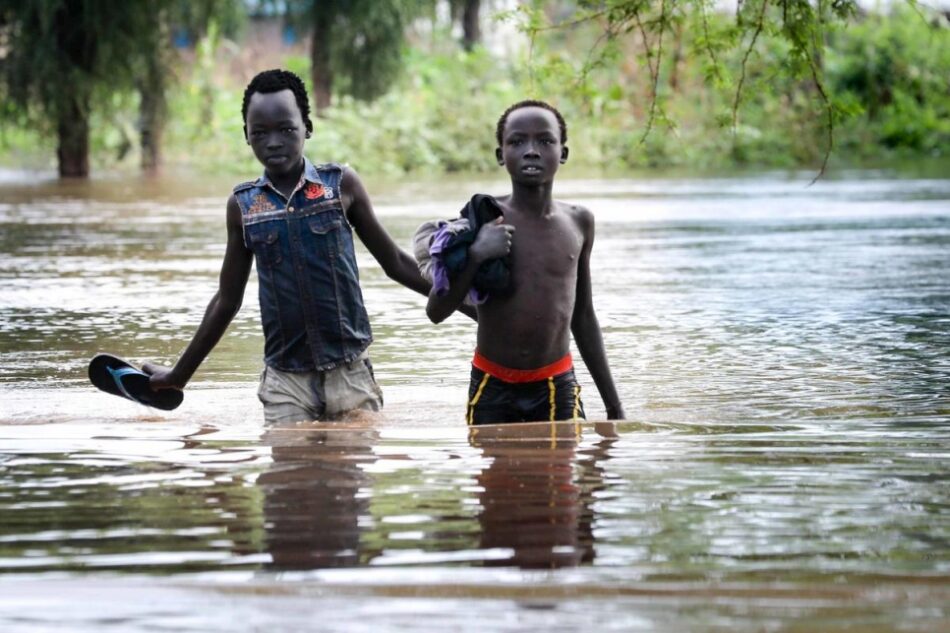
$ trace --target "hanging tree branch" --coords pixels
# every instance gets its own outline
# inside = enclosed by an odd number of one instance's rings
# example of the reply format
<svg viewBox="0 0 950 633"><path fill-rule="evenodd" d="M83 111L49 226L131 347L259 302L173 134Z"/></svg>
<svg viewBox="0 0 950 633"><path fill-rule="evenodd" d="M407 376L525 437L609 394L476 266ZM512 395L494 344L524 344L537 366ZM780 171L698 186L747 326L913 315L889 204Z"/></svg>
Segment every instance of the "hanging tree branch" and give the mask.
<svg viewBox="0 0 950 633"><path fill-rule="evenodd" d="M640 17L639 8L634 11L634 17L641 35L646 52L647 60L651 75L652 84L651 89L651 100L647 124L643 134L640 139L640 144L644 143L652 130L656 116L658 97L659 80L663 49L663 34L665 27L666 7L666 0L661 0L661 12L659 20L659 30L655 63L650 63L651 58L650 47L645 27Z"/></svg>
<svg viewBox="0 0 950 633"><path fill-rule="evenodd" d="M603 57L602 53L597 55L597 59L594 61L595 53L599 53L598 48L602 46L607 47L604 43L613 41L617 35L617 31L609 22L588 52L579 74L574 82L575 89L587 83L590 74L593 69L600 65Z"/></svg>
<svg viewBox="0 0 950 633"><path fill-rule="evenodd" d="M526 17L522 29L529 37L532 62L543 33L578 27L591 22L601 22L601 32L589 49L582 65L570 78L575 90L582 89L585 96L595 68L608 66L603 61L616 50L611 46L625 35L641 40L649 77L649 111L640 144L645 142L664 113L664 103L660 97L663 77L664 31L681 17L694 18L696 51L710 60L705 79L721 90L729 57L724 57L724 52L736 54L735 85L726 89L725 100L729 101L733 150L739 142L739 113L752 79L753 57L765 46L780 42L791 47L788 55L781 58L770 56L762 58L786 81L806 77L820 100L826 149L815 181L825 174L834 146L836 107L823 78L821 56L824 46L821 35L826 24L832 21L845 22L856 10L858 0L791 0L736 0L734 28L725 32L718 24L730 18L710 8L717 6L710 0L578 0L579 7L571 19L555 24L549 23L539 8L528 8L524 5L511 13L519 13ZM533 64L529 64L532 90L536 90L539 79ZM555 63L564 64L560 57Z"/></svg>
<svg viewBox="0 0 950 633"><path fill-rule="evenodd" d="M822 100L827 119L826 131L827 137L827 145L819 171L811 181L810 185L818 181L825 173L834 145L834 108L826 92L822 82L818 74L818 70L814 61L813 56L809 55L809 65L811 69L813 82Z"/></svg>
<svg viewBox="0 0 950 633"><path fill-rule="evenodd" d="M717 80L722 80L722 76L719 62L712 45L709 33L708 18L706 11L706 0L699 0L699 4L703 29L704 39L704 43L713 65L713 69Z"/></svg>
<svg viewBox="0 0 950 633"><path fill-rule="evenodd" d="M749 45L743 56L740 67L740 74L732 109L732 120L733 142L735 143L737 132L738 120L738 112L742 95L742 91L746 76L746 69L748 61L754 49L757 40L764 27L764 20L766 11L768 4L768 0L762 0L762 5L755 26L755 30Z"/></svg>
<svg viewBox="0 0 950 633"><path fill-rule="evenodd" d="M820 72L811 49L806 49L806 56L814 85L822 100L823 106L827 119L826 131L827 135L827 145L819 171L813 179L809 186L818 181L825 173L834 145L834 108L827 94L820 76ZM814 31L815 40L821 39L821 20L818 19ZM822 14L822 1L818 0L819 18ZM822 45L820 41L815 41L815 47Z"/></svg>

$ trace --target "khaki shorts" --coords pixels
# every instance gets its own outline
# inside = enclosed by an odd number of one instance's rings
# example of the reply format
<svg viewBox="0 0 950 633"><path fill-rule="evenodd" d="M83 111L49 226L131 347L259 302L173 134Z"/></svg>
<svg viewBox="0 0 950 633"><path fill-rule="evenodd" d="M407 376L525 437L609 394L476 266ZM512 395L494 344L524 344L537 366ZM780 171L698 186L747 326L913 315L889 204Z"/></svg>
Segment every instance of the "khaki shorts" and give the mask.
<svg viewBox="0 0 950 633"><path fill-rule="evenodd" d="M365 351L361 356L351 362L327 371L285 372L266 366L261 375L258 397L263 404L266 423L285 423L289 422L338 419L351 410L364 410L379 411L383 405L382 393L375 380L368 355Z"/></svg>

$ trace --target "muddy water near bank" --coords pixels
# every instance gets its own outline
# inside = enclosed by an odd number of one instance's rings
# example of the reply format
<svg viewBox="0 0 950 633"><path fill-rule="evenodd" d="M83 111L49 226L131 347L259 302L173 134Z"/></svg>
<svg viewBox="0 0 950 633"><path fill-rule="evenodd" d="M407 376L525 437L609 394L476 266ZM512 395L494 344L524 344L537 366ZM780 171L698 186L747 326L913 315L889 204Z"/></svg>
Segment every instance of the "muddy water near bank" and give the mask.
<svg viewBox="0 0 950 633"><path fill-rule="evenodd" d="M318 614L326 629L516 629L527 625L566 630L592 625L627 630L936 630L946 626L950 552L950 180L892 179L881 173L857 173L807 188L808 179L775 175L724 179L564 181L556 194L591 207L599 223L593 259L594 294L611 366L630 418L611 439L590 425L545 426L472 438L462 420L474 326L461 317L435 328L425 320L423 299L389 282L364 250L358 257L376 342L370 350L388 405L382 419L264 429L255 393L262 347L253 281L242 311L174 413L155 412L92 390L84 378L85 363L99 349L134 359L171 359L184 347L214 289L224 239L222 187L135 182L2 184L0 201L0 619L6 630L156 629L303 628ZM376 196L381 220L403 246L421 220L451 215L465 202L458 185L408 184ZM579 370L590 418L604 417L590 376ZM464 190L504 191L499 182L468 183Z"/></svg>

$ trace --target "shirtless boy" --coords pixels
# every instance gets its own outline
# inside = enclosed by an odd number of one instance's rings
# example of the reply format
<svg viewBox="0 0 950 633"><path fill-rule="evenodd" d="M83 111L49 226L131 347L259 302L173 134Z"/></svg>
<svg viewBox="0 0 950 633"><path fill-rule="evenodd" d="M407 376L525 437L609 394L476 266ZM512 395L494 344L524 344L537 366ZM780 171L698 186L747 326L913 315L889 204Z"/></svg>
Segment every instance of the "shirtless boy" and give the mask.
<svg viewBox="0 0 950 633"><path fill-rule="evenodd" d="M608 366L602 337L592 303L589 261L594 238L594 216L588 209L552 199L552 188L556 171L568 158L566 125L560 113L546 102L524 101L512 105L500 118L496 130L498 163L508 170L513 188L510 194L496 199L504 215L497 222L483 225L468 252L467 263L443 295L431 290L426 313L435 324L442 321L461 305L482 262L509 255L513 293L491 296L478 307L477 347L472 368L467 419L470 424L585 418L570 353L571 333L604 402L608 419L623 419L624 413Z"/></svg>

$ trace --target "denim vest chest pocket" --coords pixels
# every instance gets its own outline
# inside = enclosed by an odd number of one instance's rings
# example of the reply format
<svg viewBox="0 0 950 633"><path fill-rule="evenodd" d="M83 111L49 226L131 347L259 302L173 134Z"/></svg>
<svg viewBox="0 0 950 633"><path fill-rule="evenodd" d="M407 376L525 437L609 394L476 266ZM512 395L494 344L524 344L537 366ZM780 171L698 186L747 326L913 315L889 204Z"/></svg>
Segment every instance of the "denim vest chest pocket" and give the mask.
<svg viewBox="0 0 950 633"><path fill-rule="evenodd" d="M323 213L312 217L308 221L309 229L312 235L325 246L327 250L326 254L332 259L335 259L341 251L343 246L342 241L342 221L331 213Z"/></svg>
<svg viewBox="0 0 950 633"><path fill-rule="evenodd" d="M267 222L249 226L247 230L251 248L254 253L259 267L271 268L281 264L282 256L279 242L279 234L272 222Z"/></svg>

